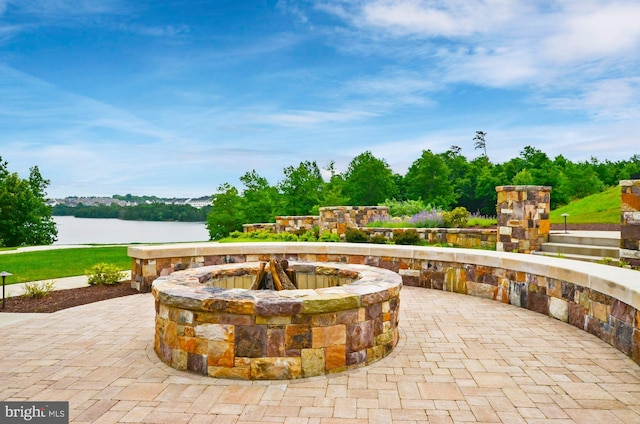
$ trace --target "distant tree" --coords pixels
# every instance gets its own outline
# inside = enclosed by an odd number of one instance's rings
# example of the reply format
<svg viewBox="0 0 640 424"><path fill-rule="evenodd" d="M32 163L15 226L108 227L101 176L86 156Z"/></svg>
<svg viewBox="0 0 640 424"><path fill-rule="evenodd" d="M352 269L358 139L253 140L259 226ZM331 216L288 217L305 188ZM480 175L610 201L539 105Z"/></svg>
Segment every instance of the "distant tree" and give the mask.
<svg viewBox="0 0 640 424"><path fill-rule="evenodd" d="M471 167L468 161L461 153L461 148L454 145L449 148L446 152L437 155L443 159L450 171L449 179L457 204L463 206L469 210L474 210L469 209L473 202L474 196L474 187L475 175L471 173Z"/></svg>
<svg viewBox="0 0 640 424"><path fill-rule="evenodd" d="M279 189L282 195L283 205L283 214L288 215L307 215L312 213L319 206L320 194L324 182L316 162L305 161L300 163L298 167L290 166L284 169L285 179L279 185Z"/></svg>
<svg viewBox="0 0 640 424"><path fill-rule="evenodd" d="M334 164L332 160L324 169L330 172L330 180L324 184L321 191L320 202L320 206L341 206L350 204L350 200L348 196L344 194L345 182L343 175L335 171Z"/></svg>
<svg viewBox="0 0 640 424"><path fill-rule="evenodd" d="M449 178L451 172L442 157L434 154L429 150L424 150L420 158L413 162L406 175L407 198L411 200L416 200L421 199L426 202L443 208L447 208L454 204L457 200L456 196Z"/></svg>
<svg viewBox="0 0 640 424"><path fill-rule="evenodd" d="M5 246L38 245L48 245L57 240L57 229L51 215L52 209L46 202L46 188L50 182L43 178L37 166L30 169L29 179L21 179L17 173L9 173L8 164L0 158L0 245Z"/></svg>
<svg viewBox="0 0 640 424"><path fill-rule="evenodd" d="M242 226L245 222L244 212L242 212L244 199L238 194L238 190L227 182L218 187L218 193L213 195L211 212L207 215L207 222L206 226L209 232L209 236L211 240L216 240L228 236L231 231L242 231Z"/></svg>
<svg viewBox="0 0 640 424"><path fill-rule="evenodd" d="M351 161L345 174L345 191L353 205L364 206L375 206L387 199L395 197L396 188L393 173L385 160L376 158L370 151L367 151L357 156Z"/></svg>
<svg viewBox="0 0 640 424"><path fill-rule="evenodd" d="M245 187L242 194L244 201L244 214L247 222L252 223L275 222L275 217L278 213L279 194L277 188L269 185L267 179L258 175L256 171L252 170L251 172L247 172L239 178Z"/></svg>
<svg viewBox="0 0 640 424"><path fill-rule="evenodd" d="M489 157L487 156L486 143L485 138L487 133L483 131L476 131L476 134L473 139L475 142L474 147L477 151L479 149L483 150L483 153L485 157Z"/></svg>

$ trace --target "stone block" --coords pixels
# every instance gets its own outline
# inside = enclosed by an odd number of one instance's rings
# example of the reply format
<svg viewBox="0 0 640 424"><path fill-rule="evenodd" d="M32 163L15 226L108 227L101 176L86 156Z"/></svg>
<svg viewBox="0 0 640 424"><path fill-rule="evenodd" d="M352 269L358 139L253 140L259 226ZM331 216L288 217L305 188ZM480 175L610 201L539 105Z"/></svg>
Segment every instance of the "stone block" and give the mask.
<svg viewBox="0 0 640 424"><path fill-rule="evenodd" d="M234 338L234 326L225 324L205 324L200 324L195 327L195 336L206 339L212 341L233 342Z"/></svg>
<svg viewBox="0 0 640 424"><path fill-rule="evenodd" d="M609 316L609 308L605 304L594 301L591 301L590 315L602 322L608 322Z"/></svg>
<svg viewBox="0 0 640 424"><path fill-rule="evenodd" d="M312 334L310 325L297 325L294 324L285 326L285 346L287 350L292 349L304 349L311 348L312 344Z"/></svg>
<svg viewBox="0 0 640 424"><path fill-rule="evenodd" d="M555 297L549 297L549 315L552 317L565 322L568 322L569 318L569 303L562 299Z"/></svg>
<svg viewBox="0 0 640 424"><path fill-rule="evenodd" d="M477 283L469 281L466 283L467 289L467 294L469 295L483 298L493 300L495 299L498 291L498 287L491 285L481 283Z"/></svg>
<svg viewBox="0 0 640 424"><path fill-rule="evenodd" d="M189 352L187 360L187 370L194 373L202 375L207 375L208 373L207 357L205 355L190 353Z"/></svg>
<svg viewBox="0 0 640 424"><path fill-rule="evenodd" d="M571 302L569 304L569 315L568 319L568 323L583 330L586 330L586 325L587 321L588 311L584 306Z"/></svg>
<svg viewBox="0 0 640 424"><path fill-rule="evenodd" d="M328 327L312 327L312 348L318 348L336 345L345 345L346 341L346 325L336 325Z"/></svg>
<svg viewBox="0 0 640 424"><path fill-rule="evenodd" d="M207 347L207 356L208 366L225 367L233 367L235 358L234 344L233 342L217 341L209 341Z"/></svg>
<svg viewBox="0 0 640 424"><path fill-rule="evenodd" d="M297 357L271 357L267 358L256 358L251 360L251 378L257 380L291 379L299 378L302 374L301 358Z"/></svg>
<svg viewBox="0 0 640 424"><path fill-rule="evenodd" d="M253 358L266 356L267 346L267 330L265 326L236 326L235 329L234 341L235 347L235 356Z"/></svg>
<svg viewBox="0 0 640 424"><path fill-rule="evenodd" d="M322 347L317 349L301 349L301 359L302 377L309 377L323 375L325 374L325 351Z"/></svg>
<svg viewBox="0 0 640 424"><path fill-rule="evenodd" d="M344 369L346 365L346 348L344 344L340 346L328 346L325 350L325 367L326 371L335 371Z"/></svg>

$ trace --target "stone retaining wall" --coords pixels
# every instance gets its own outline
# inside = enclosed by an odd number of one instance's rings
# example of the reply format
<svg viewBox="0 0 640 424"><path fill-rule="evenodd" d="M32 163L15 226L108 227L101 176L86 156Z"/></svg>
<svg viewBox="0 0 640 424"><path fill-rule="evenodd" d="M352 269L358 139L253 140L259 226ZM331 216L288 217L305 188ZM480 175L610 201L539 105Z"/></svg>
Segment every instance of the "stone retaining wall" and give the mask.
<svg viewBox="0 0 640 424"><path fill-rule="evenodd" d="M631 264L632 267L640 269L640 180L624 180L620 181L621 191L621 231L620 254L620 259Z"/></svg>
<svg viewBox="0 0 640 424"><path fill-rule="evenodd" d="M308 231L313 231L314 227L318 227L320 218L317 216L276 216L275 232L278 233L286 233L284 232L292 233Z"/></svg>
<svg viewBox="0 0 640 424"><path fill-rule="evenodd" d="M529 309L569 323L593 334L614 346L640 364L640 331L638 327L638 311L640 307L640 274L634 270L557 258L501 252L447 248L337 243L252 243L230 244L201 243L192 245L138 246L129 247L129 256L133 257L132 285L142 291L149 291L153 281L161 275L167 275L176 270L218 264L265 260L272 258L306 261L349 263L371 265L399 272L402 276L404 284L477 296Z"/></svg>
<svg viewBox="0 0 640 424"><path fill-rule="evenodd" d="M384 228L367 227L359 229L371 236L381 235L391 242L394 238L394 233L409 231L415 231L418 235L421 241L434 245L439 245L455 247L485 249L490 250L495 250L497 239L497 233L495 229L483 229L429 228Z"/></svg>
<svg viewBox="0 0 640 424"><path fill-rule="evenodd" d="M322 207L319 209L320 213L319 226L320 232L328 231L333 234L337 234L344 240L347 228L359 228L366 227L367 224L375 219L385 218L389 218L389 208L386 206L335 206L333 207Z"/></svg>

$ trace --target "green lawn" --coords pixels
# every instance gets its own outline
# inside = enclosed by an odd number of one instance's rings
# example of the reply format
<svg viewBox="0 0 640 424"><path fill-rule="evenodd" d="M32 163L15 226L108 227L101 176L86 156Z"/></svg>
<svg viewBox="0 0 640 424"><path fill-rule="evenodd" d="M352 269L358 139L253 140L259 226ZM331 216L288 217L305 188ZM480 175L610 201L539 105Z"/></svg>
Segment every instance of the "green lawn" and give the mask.
<svg viewBox="0 0 640 424"><path fill-rule="evenodd" d="M600 193L595 194L575 201L558 209L551 211L550 216L551 223L556 224L564 223L564 218L561 216L564 212L570 215L566 218L568 223L612 223L619 224L621 219L621 188L617 186ZM550 195L553 196L553 191Z"/></svg>
<svg viewBox="0 0 640 424"><path fill-rule="evenodd" d="M5 254L0 255L0 271L6 271L14 274L6 279L7 284L59 278L73 276L84 275L86 270L99 263L103 262L116 265L121 270L131 270L131 259L127 255L127 246L110 246L108 247L76 248Z"/></svg>

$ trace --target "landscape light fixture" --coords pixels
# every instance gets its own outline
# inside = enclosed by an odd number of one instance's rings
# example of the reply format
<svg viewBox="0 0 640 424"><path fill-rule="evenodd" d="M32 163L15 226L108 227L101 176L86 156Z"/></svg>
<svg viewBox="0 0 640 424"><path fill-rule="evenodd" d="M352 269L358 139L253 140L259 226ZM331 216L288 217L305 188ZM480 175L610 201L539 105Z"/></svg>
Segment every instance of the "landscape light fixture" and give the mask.
<svg viewBox="0 0 640 424"><path fill-rule="evenodd" d="M564 217L564 231L566 235L567 233L567 218L569 215L568 213L564 213L560 215L563 217Z"/></svg>
<svg viewBox="0 0 640 424"><path fill-rule="evenodd" d="M0 272L0 276L2 277L2 309L6 308L5 307L5 281L6 277L11 276L12 274L5 271L1 271L3 272Z"/></svg>

